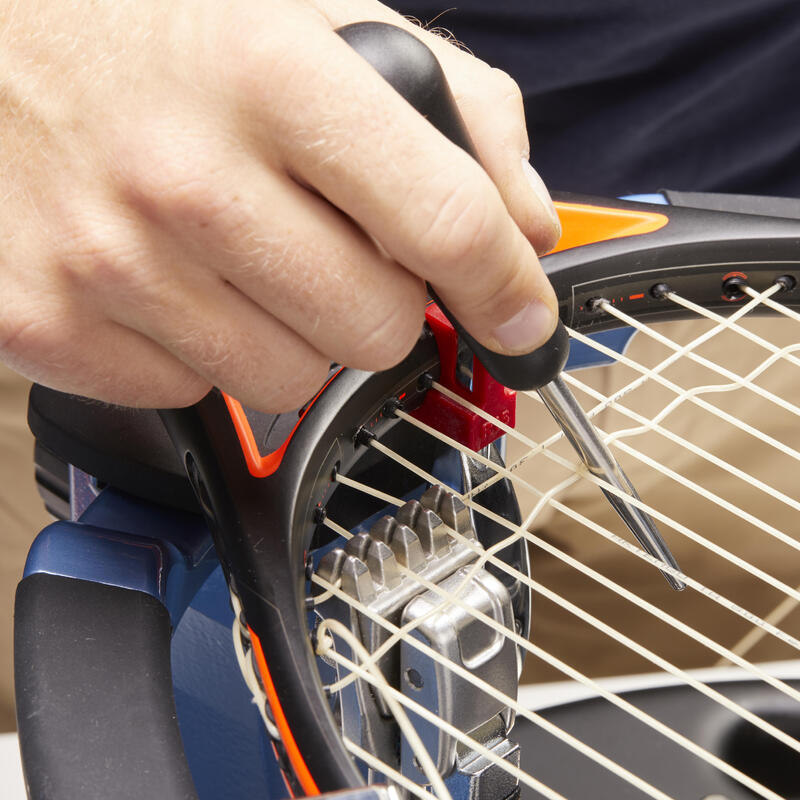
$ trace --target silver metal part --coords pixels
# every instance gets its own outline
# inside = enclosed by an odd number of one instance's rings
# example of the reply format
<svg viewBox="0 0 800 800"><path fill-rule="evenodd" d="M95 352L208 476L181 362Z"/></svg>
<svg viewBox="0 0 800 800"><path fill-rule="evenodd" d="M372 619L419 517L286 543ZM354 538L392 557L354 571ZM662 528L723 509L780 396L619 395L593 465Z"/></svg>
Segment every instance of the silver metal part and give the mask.
<svg viewBox="0 0 800 800"><path fill-rule="evenodd" d="M512 601L504 584L482 567L474 567L483 550L475 534L470 511L458 497L439 486L433 486L419 499L404 504L393 517L381 517L367 533L356 534L344 547L331 550L318 562L317 573L394 625L417 623L410 635L455 664L509 696L517 697L518 661L515 642L474 616L477 610L507 630L516 630ZM389 684L434 712L443 719L505 758L517 748L506 738L513 724L513 712L475 685L402 639L378 659L377 664ZM359 679L340 689L337 712L345 735L418 783L427 782L379 691ZM443 778L455 781L453 798L504 798L514 794L493 794L488 786L507 786L507 773L479 760L473 751L464 749L453 737L406 709ZM392 634L335 594L316 605L315 612L320 618L334 618L348 626L370 653L376 651ZM356 660L345 643L337 640L336 645L349 658ZM429 587L432 583L456 599L452 600ZM379 781L384 777L371 771L367 777Z"/></svg>
<svg viewBox="0 0 800 800"><path fill-rule="evenodd" d="M569 442L579 455L591 474L607 482L625 494L640 499L634 487L608 448L599 437L594 427L561 376L538 390L540 397L560 426ZM678 570L677 562L664 541L650 516L637 507L627 502L621 497L603 489L602 490L609 502L631 531L646 552ZM671 588L679 591L685 589L685 584L668 573L661 571Z"/></svg>
<svg viewBox="0 0 800 800"><path fill-rule="evenodd" d="M470 752L457 760L456 769L446 783L452 797L467 800L516 800L520 795L520 788L518 782L509 771L498 765L497 761L501 760L516 767L520 764L520 746L506 738L498 738L492 742L484 743L492 751L494 758L490 759L474 752Z"/></svg>
<svg viewBox="0 0 800 800"><path fill-rule="evenodd" d="M517 688L517 659L514 641L476 617L476 611L513 631L513 616L509 595L504 586L483 568L471 576L469 568L462 568L440 583L439 587L457 598L460 604L456 605L437 592L427 591L413 599L403 611L402 624L417 623L410 635L444 657L506 695L515 697ZM430 709L436 709L437 716L464 732L477 731L497 716L503 721L502 730L509 731L513 721L512 712L501 702L477 688L473 683L424 653L404 639L401 645L401 686L403 693ZM415 727L442 775L448 776L455 767L457 740L430 722L415 718ZM419 781L424 778L415 765L413 755L404 740L401 757L402 771L408 777Z"/></svg>

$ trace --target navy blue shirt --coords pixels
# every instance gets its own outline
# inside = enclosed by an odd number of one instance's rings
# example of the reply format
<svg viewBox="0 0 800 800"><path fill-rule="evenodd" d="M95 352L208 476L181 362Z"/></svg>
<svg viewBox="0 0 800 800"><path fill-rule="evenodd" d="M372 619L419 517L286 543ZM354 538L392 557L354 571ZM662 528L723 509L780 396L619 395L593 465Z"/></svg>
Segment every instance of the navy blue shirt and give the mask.
<svg viewBox="0 0 800 800"><path fill-rule="evenodd" d="M479 57L513 75L523 90L534 164L551 188L608 195L655 191L659 188L800 196L800 0L451 0L394 0L398 10L426 22L453 5L435 24L448 28Z"/></svg>

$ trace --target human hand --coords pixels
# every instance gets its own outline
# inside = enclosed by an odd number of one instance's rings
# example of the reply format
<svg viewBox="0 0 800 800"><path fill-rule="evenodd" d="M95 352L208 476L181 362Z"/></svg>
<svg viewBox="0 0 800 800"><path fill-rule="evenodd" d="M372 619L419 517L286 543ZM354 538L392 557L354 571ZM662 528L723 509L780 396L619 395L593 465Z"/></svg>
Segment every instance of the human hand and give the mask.
<svg viewBox="0 0 800 800"><path fill-rule="evenodd" d="M427 32L419 30L374 0L247 0L162 3L158 0L74 0L70 3L0 0L6 27L0 32L0 100L3 213L0 219L0 290L3 300L0 347L3 360L33 379L57 388L121 404L166 407L194 403L214 384L255 408L271 412L298 406L319 387L332 360L365 370L385 369L403 358L415 343L422 322L426 279L474 337L489 347L507 353L526 353L548 339L556 323L556 300L535 256L554 245L559 227L544 187L527 165L528 147L519 92L511 79ZM442 64L486 171L434 130L334 33L336 27L369 18L408 27L429 45Z"/></svg>

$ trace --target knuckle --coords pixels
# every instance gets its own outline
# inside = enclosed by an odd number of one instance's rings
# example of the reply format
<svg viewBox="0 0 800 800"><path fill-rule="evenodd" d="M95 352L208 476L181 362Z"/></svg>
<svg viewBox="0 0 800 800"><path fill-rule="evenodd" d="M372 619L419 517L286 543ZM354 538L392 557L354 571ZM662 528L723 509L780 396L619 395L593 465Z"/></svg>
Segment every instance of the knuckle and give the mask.
<svg viewBox="0 0 800 800"><path fill-rule="evenodd" d="M65 343L70 338L64 336L63 326L60 320L34 309L27 311L13 311L4 315L0 324L0 350L3 354L4 359L17 368L27 364L36 364L59 363Z"/></svg>
<svg viewBox="0 0 800 800"><path fill-rule="evenodd" d="M146 131L140 131L135 142L127 145L125 153L116 160L120 163L121 183L120 191L125 201L135 212L157 224L172 227L199 229L224 226L229 229L239 217L242 205L234 187L229 187L223 176L224 169L212 143L206 144L206 137L198 130L189 141L185 135L174 131L168 120L158 120L148 125Z"/></svg>
<svg viewBox="0 0 800 800"><path fill-rule="evenodd" d="M186 367L184 376L174 376L170 382L162 380L155 385L151 384L140 388L138 398L142 407L173 408L183 408L196 404L211 390L212 384Z"/></svg>
<svg viewBox="0 0 800 800"><path fill-rule="evenodd" d="M200 401L212 388L211 384L185 364L171 360L165 363L151 363L138 370L132 370L112 360L105 359L100 363L87 362L84 366L84 374L78 378L82 393L101 401L137 408L178 408L190 406Z"/></svg>
<svg viewBox="0 0 800 800"><path fill-rule="evenodd" d="M132 249L122 234L112 226L98 217L74 217L67 223L63 236L64 242L59 254L58 270L69 284L101 290L110 286L122 291L130 288L134 270L131 264Z"/></svg>
<svg viewBox="0 0 800 800"><path fill-rule="evenodd" d="M483 316L487 324L508 318L510 307L516 310L519 305L519 298L527 296L526 291L528 289L526 277L520 270L510 273L505 272L498 274L490 285L476 299L476 305L468 310L470 314Z"/></svg>
<svg viewBox="0 0 800 800"><path fill-rule="evenodd" d="M418 240L419 252L424 262L431 267L430 279L437 281L436 272L449 271L464 263L476 260L496 243L501 226L501 222L494 193L486 180L471 177L457 182L436 193L428 204L428 218L426 226Z"/></svg>
<svg viewBox="0 0 800 800"><path fill-rule="evenodd" d="M495 138L496 144L503 143L510 149L516 146L521 148L521 154L530 152L530 144L525 117L524 98L519 85L510 75L496 68L491 71L492 76L491 83L493 90L493 96L491 100L493 112L492 116L496 129Z"/></svg>
<svg viewBox="0 0 800 800"><path fill-rule="evenodd" d="M271 125L279 126L298 98L303 96L308 88L315 86L318 66L314 60L300 63L297 56L297 42L276 34L262 24L255 24L240 14L235 23L227 25L228 33L222 40L223 50L215 57L226 66L225 94L227 101L252 121L254 114L269 118ZM261 131L270 137L270 131L262 127ZM281 126L280 133L287 133ZM266 104L263 98L270 98Z"/></svg>
<svg viewBox="0 0 800 800"><path fill-rule="evenodd" d="M537 283L536 272L540 268L536 266L532 249L524 236L517 232L504 252L505 257L493 261L491 270L483 271L480 281L476 281L476 290L472 293L478 313L482 314L487 324L510 317L509 307L519 311L520 298L528 298L534 294L534 287Z"/></svg>

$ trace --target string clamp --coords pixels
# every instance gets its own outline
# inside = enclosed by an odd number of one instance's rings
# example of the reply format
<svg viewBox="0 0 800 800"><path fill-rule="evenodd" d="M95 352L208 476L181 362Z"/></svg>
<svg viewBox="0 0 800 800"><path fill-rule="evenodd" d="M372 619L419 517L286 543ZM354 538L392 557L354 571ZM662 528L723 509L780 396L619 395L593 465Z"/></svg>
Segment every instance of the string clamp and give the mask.
<svg viewBox="0 0 800 800"><path fill-rule="evenodd" d="M440 358L441 370L438 380L440 384L510 427L515 426L516 393L492 378L477 358L469 353L467 362L460 344L458 333L435 303L430 303L426 312L426 321L436 340ZM432 388L427 393L422 404L410 414L418 419L473 450L479 451L503 435L501 429Z"/></svg>

